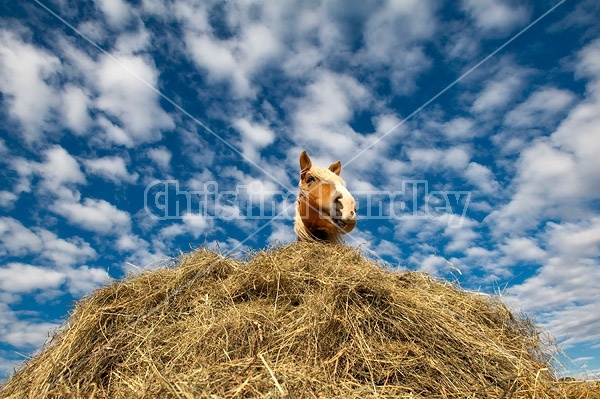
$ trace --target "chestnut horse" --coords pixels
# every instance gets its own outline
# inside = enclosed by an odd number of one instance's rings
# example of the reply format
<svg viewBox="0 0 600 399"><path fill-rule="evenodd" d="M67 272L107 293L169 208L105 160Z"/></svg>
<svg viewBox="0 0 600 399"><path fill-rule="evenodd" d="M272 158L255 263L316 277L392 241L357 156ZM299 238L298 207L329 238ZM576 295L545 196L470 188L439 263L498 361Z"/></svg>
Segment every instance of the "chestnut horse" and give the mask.
<svg viewBox="0 0 600 399"><path fill-rule="evenodd" d="M341 167L340 160L332 164L328 168L313 167L311 160L307 153L303 151L300 157L300 170L299 193L294 224L294 229L300 241L320 241L332 243L342 243L341 235L352 231L356 224L356 208L355 200L346 188L344 180L340 177Z"/></svg>

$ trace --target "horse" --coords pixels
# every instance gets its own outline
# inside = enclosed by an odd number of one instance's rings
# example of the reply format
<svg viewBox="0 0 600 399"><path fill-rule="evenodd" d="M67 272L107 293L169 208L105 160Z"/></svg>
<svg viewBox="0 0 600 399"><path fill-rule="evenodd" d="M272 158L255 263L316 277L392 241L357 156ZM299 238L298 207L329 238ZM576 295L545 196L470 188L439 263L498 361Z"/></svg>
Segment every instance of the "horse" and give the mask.
<svg viewBox="0 0 600 399"><path fill-rule="evenodd" d="M357 215L355 200L347 189L345 182L340 176L342 166L340 161L332 163L328 168L312 166L312 161L305 150L300 156L300 169L299 192L294 223L294 229L299 241L314 241L338 244L342 244L342 235L348 233L355 228Z"/></svg>

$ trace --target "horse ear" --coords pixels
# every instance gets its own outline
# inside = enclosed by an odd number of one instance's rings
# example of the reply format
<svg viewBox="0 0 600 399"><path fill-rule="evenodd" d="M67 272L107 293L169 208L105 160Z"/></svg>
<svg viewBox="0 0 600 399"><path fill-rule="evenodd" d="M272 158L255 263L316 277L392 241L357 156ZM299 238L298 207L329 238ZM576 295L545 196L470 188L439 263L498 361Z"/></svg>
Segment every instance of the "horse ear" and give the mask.
<svg viewBox="0 0 600 399"><path fill-rule="evenodd" d="M312 162L306 151L303 151L300 156L300 166L301 174L304 175L307 171L311 169L312 165Z"/></svg>
<svg viewBox="0 0 600 399"><path fill-rule="evenodd" d="M342 164L341 166L341 161L336 161L338 162L333 163L329 166L329 170L339 176L341 172Z"/></svg>

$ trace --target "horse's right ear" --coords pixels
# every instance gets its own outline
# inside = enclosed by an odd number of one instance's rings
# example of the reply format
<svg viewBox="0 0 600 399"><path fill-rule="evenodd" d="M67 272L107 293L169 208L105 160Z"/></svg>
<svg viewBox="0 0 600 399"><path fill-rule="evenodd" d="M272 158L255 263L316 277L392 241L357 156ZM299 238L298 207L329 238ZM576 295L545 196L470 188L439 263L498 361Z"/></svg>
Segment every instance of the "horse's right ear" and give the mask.
<svg viewBox="0 0 600 399"><path fill-rule="evenodd" d="M333 163L329 166L329 170L331 171L335 174L339 176L340 175L342 166L340 161L336 161L338 162Z"/></svg>
<svg viewBox="0 0 600 399"><path fill-rule="evenodd" d="M303 177L306 172L311 169L312 165L312 162L306 151L303 151L300 156L300 164L301 176Z"/></svg>

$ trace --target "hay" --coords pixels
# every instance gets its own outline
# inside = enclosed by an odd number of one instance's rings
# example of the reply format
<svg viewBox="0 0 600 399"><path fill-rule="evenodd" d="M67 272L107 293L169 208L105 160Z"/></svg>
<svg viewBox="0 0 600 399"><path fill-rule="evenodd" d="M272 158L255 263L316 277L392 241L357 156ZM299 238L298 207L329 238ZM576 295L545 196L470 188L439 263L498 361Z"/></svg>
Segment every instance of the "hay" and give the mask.
<svg viewBox="0 0 600 399"><path fill-rule="evenodd" d="M512 314L497 298L465 291L420 273L391 271L372 263L351 248L313 243L297 243L258 254L246 262L231 260L204 248L181 258L176 268L164 268L128 278L101 289L77 304L68 322L44 349L0 388L1 398L73 397L100 398L178 398L289 397L294 398L445 397L503 397L522 398L597 397L597 386L557 382L550 366L552 352L533 323L523 316Z"/></svg>

